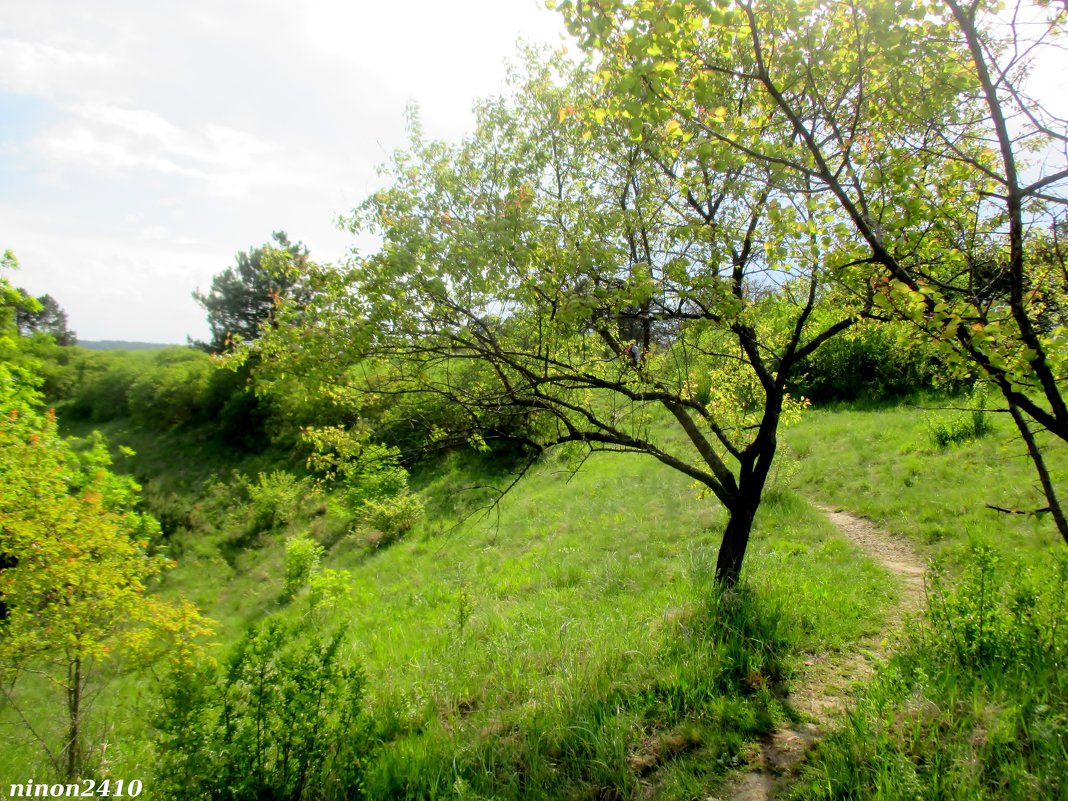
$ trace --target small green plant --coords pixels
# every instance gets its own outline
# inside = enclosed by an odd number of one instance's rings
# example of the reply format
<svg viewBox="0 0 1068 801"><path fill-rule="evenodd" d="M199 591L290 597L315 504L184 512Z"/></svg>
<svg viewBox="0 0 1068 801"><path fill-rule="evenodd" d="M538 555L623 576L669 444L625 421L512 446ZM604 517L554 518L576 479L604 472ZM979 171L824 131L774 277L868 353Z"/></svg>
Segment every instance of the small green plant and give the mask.
<svg viewBox="0 0 1068 801"><path fill-rule="evenodd" d="M418 495L405 490L399 494L379 501L366 501L363 510L369 523L378 529L391 533L402 534L412 529L422 517L424 512L424 504Z"/></svg>
<svg viewBox="0 0 1068 801"><path fill-rule="evenodd" d="M423 518L424 506L419 496L405 489L395 496L364 500L359 513L365 526L378 534L374 539L376 547L390 543L398 539L410 530Z"/></svg>
<svg viewBox="0 0 1068 801"><path fill-rule="evenodd" d="M283 597L286 601L293 598L311 579L317 572L321 556L324 550L319 543L302 533L289 538L286 542L285 547Z"/></svg>
<svg viewBox="0 0 1068 801"><path fill-rule="evenodd" d="M259 473L255 483L244 477L239 478L249 498L249 506L254 526L259 530L273 530L289 524L298 516L301 505L308 491L307 481L296 477L285 471L277 470L269 474Z"/></svg>
<svg viewBox="0 0 1068 801"><path fill-rule="evenodd" d="M460 637L463 637L465 628L474 613L474 602L469 588L466 582L461 582L456 594L456 622Z"/></svg>
<svg viewBox="0 0 1068 801"><path fill-rule="evenodd" d="M364 798L363 777L375 751L370 718L364 709L365 679L361 666L344 661L344 633L340 630L331 635L309 634L302 625L273 618L246 633L221 669L201 662L172 675L163 688L163 702L156 719L159 765L156 782L158 797L184 801L208 799L300 801L304 799L336 800Z"/></svg>
<svg viewBox="0 0 1068 801"><path fill-rule="evenodd" d="M1035 645L1027 635L1035 628L1038 597L1026 574L1018 576L1009 595L999 574L1000 558L990 546L975 546L956 585L949 588L944 570L933 567L927 578L928 614L931 625L927 631L929 647L953 658L960 667L974 669L996 662L1005 664L1027 655L1025 646Z"/></svg>
<svg viewBox="0 0 1068 801"><path fill-rule="evenodd" d="M936 416L929 412L923 416L930 440L936 447L944 449L952 445L977 440L991 433L992 428L986 407L987 393L986 384L977 383L969 395L968 400L969 410L947 417L943 415Z"/></svg>

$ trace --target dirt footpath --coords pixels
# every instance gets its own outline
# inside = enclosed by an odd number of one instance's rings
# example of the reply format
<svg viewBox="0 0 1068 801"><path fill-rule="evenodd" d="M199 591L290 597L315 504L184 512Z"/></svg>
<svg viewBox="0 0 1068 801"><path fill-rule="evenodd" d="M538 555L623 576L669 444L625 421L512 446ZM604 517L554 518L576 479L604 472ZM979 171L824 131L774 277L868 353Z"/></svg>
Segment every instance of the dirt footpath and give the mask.
<svg viewBox="0 0 1068 801"><path fill-rule="evenodd" d="M726 785L719 797L722 801L770 801L789 785L805 754L818 739L836 714L843 711L852 686L871 675L873 661L883 655L886 636L900 626L904 616L922 609L924 599L924 563L904 537L891 534L868 521L844 511L816 505L836 526L842 534L875 561L899 579L902 591L900 600L890 611L885 629L880 634L860 641L849 651L811 656L805 663L805 669L787 699L794 708L808 716L809 721L776 729L760 744L760 752L752 761L751 769Z"/></svg>

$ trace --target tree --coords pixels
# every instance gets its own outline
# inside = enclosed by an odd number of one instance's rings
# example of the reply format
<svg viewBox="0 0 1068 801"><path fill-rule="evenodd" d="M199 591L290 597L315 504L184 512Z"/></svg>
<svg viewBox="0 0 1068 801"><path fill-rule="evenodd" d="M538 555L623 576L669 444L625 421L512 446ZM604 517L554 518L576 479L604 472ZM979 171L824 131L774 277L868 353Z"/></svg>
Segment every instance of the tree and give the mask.
<svg viewBox="0 0 1068 801"><path fill-rule="evenodd" d="M391 186L373 195L348 219L353 230L371 230L384 242L380 251L321 278L323 299L260 342L262 352L308 369L330 369L340 341L383 368L349 372L348 379L378 396L442 398L463 412L464 426L436 434L441 442L505 440L521 444L532 457L557 446L648 455L694 479L723 504L729 515L717 563L718 578L729 585L739 578L755 515L775 456L780 423L798 414L805 403L788 395L785 384L802 359L867 313L867 305L842 295L832 305L823 264L841 237L807 200L804 183L761 165L754 168L710 137L684 137L667 125L635 138L644 123L604 112L607 99L593 93L587 72L560 58L543 65L531 59L530 74L513 98L481 104L476 131L458 146L424 141L414 120L411 149L393 157Z"/></svg>
<svg viewBox="0 0 1068 801"><path fill-rule="evenodd" d="M68 779L76 778L84 766L86 718L101 677L101 664L118 651L132 664L163 640L174 659L184 659L195 649L194 639L207 631L204 621L190 604L164 602L148 592L148 584L171 563L149 552L149 541L159 530L154 518L137 510L138 487L131 479L111 473L104 441L98 437L87 450L76 450L59 435L53 412L42 413L28 368L0 365L0 597L4 606L0 626L0 692L43 746L55 771ZM25 683L42 682L47 690L57 690L63 695L64 733L58 746L43 727L40 713L27 714L20 691ZM0 279L0 349L15 345L15 330L8 302L23 303L4 277ZM39 703L41 687L35 687L30 693Z"/></svg>
<svg viewBox="0 0 1068 801"><path fill-rule="evenodd" d="M19 333L23 336L29 336L35 333L41 333L51 335L55 340L56 344L63 346L75 345L77 341L76 333L69 329L66 313L51 295L46 294L36 298L39 308L33 310L21 308L16 311L16 321ZM18 290L24 294L29 295L23 290Z"/></svg>
<svg viewBox="0 0 1068 801"><path fill-rule="evenodd" d="M945 357L991 381L1000 389L1034 463L1053 518L1068 543L1068 525L1033 429L1068 442L1068 405L1063 394L1066 365L1065 327L1050 311L1063 307L1068 285L1061 246L1052 246L1068 206L1068 125L1025 94L1023 80L1037 55L1063 45L1064 5L1021 3L1003 12L986 0L871 0L837 3L813 0L635 2L563 0L558 4L585 48L599 58L599 73L621 116L653 124L673 124L687 136L708 137L747 162L805 182L814 203L853 246L837 253L832 268L839 285L857 297L872 297L885 316L910 321L919 336L940 346Z"/></svg>
<svg viewBox="0 0 1068 801"><path fill-rule="evenodd" d="M209 343L195 343L204 349L221 353L244 341L254 341L260 334L261 326L270 319L274 308L283 296L301 305L308 300L305 276L309 262L307 248L301 243L292 244L284 232L273 232L273 242L236 254L236 264L213 277L211 290L205 294L195 290L193 297L206 311L211 334Z"/></svg>

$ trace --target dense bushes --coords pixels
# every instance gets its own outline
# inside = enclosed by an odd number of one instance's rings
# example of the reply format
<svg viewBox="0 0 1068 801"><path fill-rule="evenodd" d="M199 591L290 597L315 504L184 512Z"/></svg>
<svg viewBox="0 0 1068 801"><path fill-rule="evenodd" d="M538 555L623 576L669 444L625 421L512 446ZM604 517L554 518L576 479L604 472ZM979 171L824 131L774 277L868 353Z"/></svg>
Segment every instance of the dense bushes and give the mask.
<svg viewBox="0 0 1068 801"><path fill-rule="evenodd" d="M71 360L70 367L76 376L68 396L47 398L52 403L62 402L61 411L65 417L102 422L129 415L128 395L131 387L150 363L146 352L126 354L121 352L105 352L99 353L84 351Z"/></svg>
<svg viewBox="0 0 1068 801"><path fill-rule="evenodd" d="M1068 649L1063 630L1068 603L1068 559L1063 558L1042 572L1004 563L989 549L976 547L954 587L936 570L928 583L929 606L926 620L914 622L902 646L871 685L844 727L821 744L794 793L794 799L876 798L888 799L1012 799L1063 798L1068 792L1068 755L1062 735L1068 725L1068 678L1064 672Z"/></svg>
<svg viewBox="0 0 1068 801"><path fill-rule="evenodd" d="M802 363L792 385L792 391L815 401L868 399L874 400L901 396L949 382L949 374L930 348L919 343L913 338L906 338L902 324L873 323L865 321L825 343Z"/></svg>
<svg viewBox="0 0 1068 801"><path fill-rule="evenodd" d="M273 618L244 635L222 668L204 665L175 673L165 686L162 706L157 720L159 763L157 774L158 797L184 801L261 801L301 801L363 798L363 777L374 750L369 716L364 709L365 680L361 667L346 660L344 631L326 635L309 632L303 624Z"/></svg>
<svg viewBox="0 0 1068 801"><path fill-rule="evenodd" d="M35 345L45 377L44 393L48 401L56 406L64 418L100 423L128 417L147 430L164 431L190 423L211 423L228 446L247 451L261 451L268 443L265 431L268 411L249 385L249 369L235 371L218 369L206 354L189 348L171 347L156 351L89 351L74 347L59 347L45 340Z"/></svg>
<svg viewBox="0 0 1068 801"><path fill-rule="evenodd" d="M137 423L150 428L166 429L206 416L211 383L215 369L203 355L191 350L174 348L161 351L150 366L138 375L127 389L127 398L130 414Z"/></svg>

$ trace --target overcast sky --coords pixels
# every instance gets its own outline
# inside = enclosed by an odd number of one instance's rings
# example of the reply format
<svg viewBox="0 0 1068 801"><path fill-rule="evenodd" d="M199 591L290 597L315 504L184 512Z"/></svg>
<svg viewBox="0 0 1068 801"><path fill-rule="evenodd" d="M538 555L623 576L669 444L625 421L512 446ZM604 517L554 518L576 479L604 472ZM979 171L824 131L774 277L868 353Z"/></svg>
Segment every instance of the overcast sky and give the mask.
<svg viewBox="0 0 1068 801"><path fill-rule="evenodd" d="M203 311L190 297L195 288L207 289L213 275L233 263L234 253L266 242L274 229L304 241L317 261L338 261L354 241L333 222L379 185L374 168L404 142L404 108L410 100L419 104L428 135L458 138L472 126L472 101L502 89L505 59L514 54L516 38L561 45L562 22L536 0L310 0L189 0L169 4L129 0L3 2L0 16L0 250L13 249L22 267L10 280L34 294L53 294L81 339L120 339L178 343L208 336Z"/></svg>

